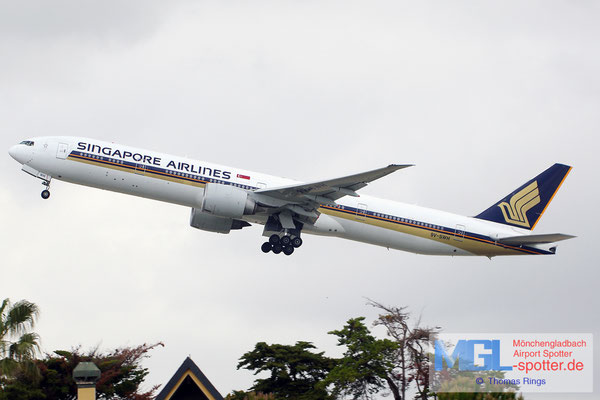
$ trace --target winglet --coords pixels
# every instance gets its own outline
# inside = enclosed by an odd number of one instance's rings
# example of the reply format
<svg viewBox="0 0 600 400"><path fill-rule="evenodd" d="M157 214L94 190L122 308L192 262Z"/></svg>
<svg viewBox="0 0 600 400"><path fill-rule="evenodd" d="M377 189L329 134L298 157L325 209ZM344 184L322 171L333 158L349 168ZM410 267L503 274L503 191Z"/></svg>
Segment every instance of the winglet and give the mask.
<svg viewBox="0 0 600 400"><path fill-rule="evenodd" d="M415 166L415 164L391 164L386 168L393 168L396 170L405 168Z"/></svg>

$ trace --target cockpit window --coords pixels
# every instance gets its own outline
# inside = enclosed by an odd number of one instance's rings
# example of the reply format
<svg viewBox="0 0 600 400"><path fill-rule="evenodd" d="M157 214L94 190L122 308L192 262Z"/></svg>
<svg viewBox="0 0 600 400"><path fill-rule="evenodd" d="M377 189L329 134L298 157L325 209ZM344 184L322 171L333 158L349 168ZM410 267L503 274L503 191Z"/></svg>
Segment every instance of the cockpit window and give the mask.
<svg viewBox="0 0 600 400"><path fill-rule="evenodd" d="M20 144L28 146L33 146L34 144L34 142L32 141L22 141Z"/></svg>

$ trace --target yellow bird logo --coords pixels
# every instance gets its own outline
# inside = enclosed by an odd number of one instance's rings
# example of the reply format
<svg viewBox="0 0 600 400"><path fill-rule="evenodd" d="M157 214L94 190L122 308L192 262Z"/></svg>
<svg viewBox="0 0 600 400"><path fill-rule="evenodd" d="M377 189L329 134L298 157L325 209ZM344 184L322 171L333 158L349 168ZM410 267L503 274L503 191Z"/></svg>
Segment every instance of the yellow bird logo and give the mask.
<svg viewBox="0 0 600 400"><path fill-rule="evenodd" d="M508 223L530 228L530 224L527 217L527 212L541 202L537 181L535 181L512 196L509 203L505 202L500 203L498 206L501 210L506 222Z"/></svg>

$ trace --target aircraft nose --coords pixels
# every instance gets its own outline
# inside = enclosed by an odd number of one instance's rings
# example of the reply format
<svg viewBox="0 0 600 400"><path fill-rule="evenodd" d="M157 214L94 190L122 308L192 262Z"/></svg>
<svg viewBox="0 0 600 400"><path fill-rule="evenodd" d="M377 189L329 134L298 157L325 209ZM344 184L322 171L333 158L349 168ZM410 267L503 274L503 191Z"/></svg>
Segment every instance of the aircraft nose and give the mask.
<svg viewBox="0 0 600 400"><path fill-rule="evenodd" d="M25 153L23 146L17 145L13 145L15 146L10 147L9 152L8 150L10 156L17 161L22 164L24 164L30 161Z"/></svg>
<svg viewBox="0 0 600 400"><path fill-rule="evenodd" d="M11 147L10 148L8 152L10 156L14 159L18 161L17 159L18 155L18 151L17 147L19 147L15 145Z"/></svg>

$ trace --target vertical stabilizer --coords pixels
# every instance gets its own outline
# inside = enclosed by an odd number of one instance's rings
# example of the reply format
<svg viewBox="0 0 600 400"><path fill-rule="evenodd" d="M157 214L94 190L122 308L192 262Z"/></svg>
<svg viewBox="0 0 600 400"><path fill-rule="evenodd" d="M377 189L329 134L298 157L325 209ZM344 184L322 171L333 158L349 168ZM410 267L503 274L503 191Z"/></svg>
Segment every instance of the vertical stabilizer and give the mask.
<svg viewBox="0 0 600 400"><path fill-rule="evenodd" d="M526 183L492 206L476 216L476 218L495 222L526 229L533 230L535 226L565 179L572 167L562 164L557 163Z"/></svg>

